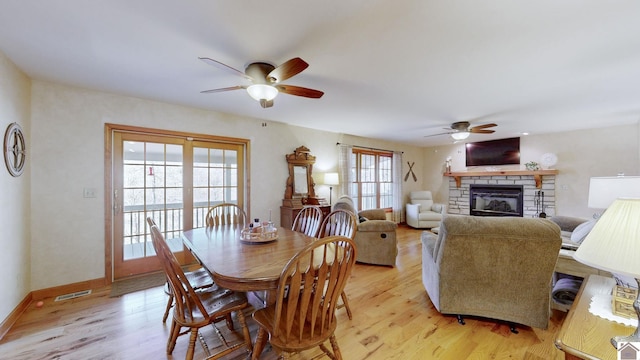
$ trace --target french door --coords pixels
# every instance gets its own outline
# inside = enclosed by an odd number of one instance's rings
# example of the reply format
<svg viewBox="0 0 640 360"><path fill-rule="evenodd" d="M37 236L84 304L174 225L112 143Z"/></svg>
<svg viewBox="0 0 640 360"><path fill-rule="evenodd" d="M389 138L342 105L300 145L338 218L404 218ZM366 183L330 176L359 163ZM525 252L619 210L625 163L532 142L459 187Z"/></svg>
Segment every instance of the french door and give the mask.
<svg viewBox="0 0 640 360"><path fill-rule="evenodd" d="M113 131L113 160L112 179L113 227L112 231L113 255L113 279L160 270L160 264L156 259L146 218L151 217L155 220L178 260L184 263L191 261L190 254L184 250L181 238L183 230L205 226L206 213L209 207L226 201L244 206L244 144L198 140L186 137L179 137L120 131Z"/></svg>

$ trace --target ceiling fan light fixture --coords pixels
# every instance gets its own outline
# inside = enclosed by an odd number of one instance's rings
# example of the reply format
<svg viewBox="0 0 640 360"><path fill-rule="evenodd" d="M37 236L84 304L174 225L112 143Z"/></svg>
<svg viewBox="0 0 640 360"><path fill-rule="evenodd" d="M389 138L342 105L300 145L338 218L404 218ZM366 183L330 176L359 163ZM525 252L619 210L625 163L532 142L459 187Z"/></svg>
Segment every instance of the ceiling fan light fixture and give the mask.
<svg viewBox="0 0 640 360"><path fill-rule="evenodd" d="M270 101L274 99L278 94L278 90L274 87L270 85L262 84L255 84L248 87L247 91L250 96L257 101L265 100Z"/></svg>
<svg viewBox="0 0 640 360"><path fill-rule="evenodd" d="M456 140L463 140L469 137L470 133L471 132L466 131L462 131L460 132L456 132L451 134L451 137Z"/></svg>

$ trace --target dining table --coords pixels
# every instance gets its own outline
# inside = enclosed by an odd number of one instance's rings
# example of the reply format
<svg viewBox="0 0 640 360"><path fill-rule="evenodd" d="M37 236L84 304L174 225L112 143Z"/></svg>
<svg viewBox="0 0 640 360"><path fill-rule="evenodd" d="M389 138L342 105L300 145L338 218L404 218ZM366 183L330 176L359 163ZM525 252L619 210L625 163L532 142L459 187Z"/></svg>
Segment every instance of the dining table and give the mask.
<svg viewBox="0 0 640 360"><path fill-rule="evenodd" d="M277 238L270 241L244 241L241 236L242 228L237 226L229 225L222 225L184 231L182 237L184 244L202 266L209 271L216 283L221 286L232 290L245 292L256 291L266 291L270 299L277 289L281 272L289 260L302 249L317 239L281 226L277 228Z"/></svg>

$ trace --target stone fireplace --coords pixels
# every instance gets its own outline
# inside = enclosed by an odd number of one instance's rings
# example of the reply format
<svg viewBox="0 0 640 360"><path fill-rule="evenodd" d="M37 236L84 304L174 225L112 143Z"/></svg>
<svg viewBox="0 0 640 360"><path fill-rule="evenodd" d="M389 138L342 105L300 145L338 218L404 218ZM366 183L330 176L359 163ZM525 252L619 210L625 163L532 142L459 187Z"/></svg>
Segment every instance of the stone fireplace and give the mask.
<svg viewBox="0 0 640 360"><path fill-rule="evenodd" d="M540 211L544 211L548 217L555 215L555 175L558 170L540 175L525 171L512 171L513 175L509 171L461 172L446 174L449 178L449 202L446 211L451 214L471 215L472 208L478 207L477 201L474 205L471 193L471 188L493 186L508 188L513 187L521 188L522 206L521 215L507 215L511 216L537 217ZM544 192L544 208L543 210L535 197L538 192ZM504 201L512 208L514 200L494 199L492 200ZM506 208L503 203L493 202L495 206ZM496 214L490 216L505 216ZM516 202L515 206L520 207Z"/></svg>

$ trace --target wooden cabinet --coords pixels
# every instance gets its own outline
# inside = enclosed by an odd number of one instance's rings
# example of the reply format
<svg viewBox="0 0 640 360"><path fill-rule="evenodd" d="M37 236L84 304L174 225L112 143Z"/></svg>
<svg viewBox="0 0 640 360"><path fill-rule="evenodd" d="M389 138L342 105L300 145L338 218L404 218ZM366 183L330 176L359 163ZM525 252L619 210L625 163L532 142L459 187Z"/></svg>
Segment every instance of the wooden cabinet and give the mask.
<svg viewBox="0 0 640 360"><path fill-rule="evenodd" d="M302 208L302 206L298 207L280 206L281 213L280 211L281 226L285 228L291 228L294 220L297 215ZM329 214L331 210L331 206L327 205L318 205L322 211L324 218Z"/></svg>

